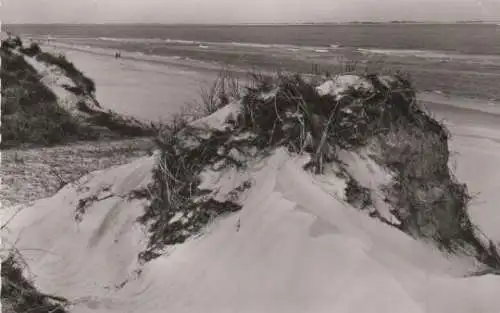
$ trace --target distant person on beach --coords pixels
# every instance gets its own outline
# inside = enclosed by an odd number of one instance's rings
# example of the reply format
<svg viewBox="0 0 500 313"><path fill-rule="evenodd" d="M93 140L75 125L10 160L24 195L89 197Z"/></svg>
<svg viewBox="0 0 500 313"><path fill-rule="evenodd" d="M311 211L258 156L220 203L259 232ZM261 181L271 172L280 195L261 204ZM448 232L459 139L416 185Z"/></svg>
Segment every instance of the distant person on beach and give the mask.
<svg viewBox="0 0 500 313"><path fill-rule="evenodd" d="M115 59L117 59L121 57L121 53L119 52L115 52Z"/></svg>

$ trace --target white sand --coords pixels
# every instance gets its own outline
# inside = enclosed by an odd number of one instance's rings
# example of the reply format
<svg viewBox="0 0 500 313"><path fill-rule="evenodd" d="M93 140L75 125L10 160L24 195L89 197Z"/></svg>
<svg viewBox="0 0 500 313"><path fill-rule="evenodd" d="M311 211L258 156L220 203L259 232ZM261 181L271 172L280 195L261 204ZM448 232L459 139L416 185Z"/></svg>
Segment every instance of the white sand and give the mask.
<svg viewBox="0 0 500 313"><path fill-rule="evenodd" d="M353 209L339 198L324 191L345 183L331 176L328 185L300 169L306 160L290 158L283 149L263 161L249 165L254 184L244 203L242 211L212 224L201 237L170 249L170 253L146 264L138 276L137 254L144 246L144 233L133 221L141 214L143 202L124 199L130 191L146 184L154 158L145 158L128 165L94 174L77 185L68 186L55 196L21 212L10 225L11 234L21 234L16 245L25 254L37 284L42 290L68 297L74 304L71 312L190 312L305 312L369 313L403 312L414 313L497 313L500 308L500 277L490 276L467 278L457 276L470 266L466 260L447 259L434 249ZM80 225L74 221L74 213L78 200L94 195L99 199L87 208ZM232 182L228 171L212 188L219 189Z"/></svg>
<svg viewBox="0 0 500 313"><path fill-rule="evenodd" d="M154 158L140 159L132 164L94 174L78 183L68 186L55 196L23 211L10 226L12 240L21 234L16 246L25 252L38 285L44 291L67 297L76 303L73 312L177 312L181 313L216 312L287 312L384 313L390 312L421 313L500 313L500 276L465 278L458 276L471 266L466 259L447 259L431 247L411 239L406 235L358 212L346 204L332 190L340 190L344 182L332 176L327 181L312 176L301 169L304 159L292 159L281 149L264 161L251 165L249 171L254 183L241 212L217 221L206 230L203 236L171 249L170 254L147 264L139 276L135 275L137 253L144 247L144 232L133 222L142 211L142 201L129 201L124 198L130 191L146 184ZM75 63L96 80L98 90L103 89L102 100L123 99L121 110L144 117L150 109L157 115L164 114L162 100L168 87L193 86L177 84L184 79L196 76L167 77L177 71L137 62L118 61L76 53L74 58ZM500 160L500 144L490 140L500 131L490 126L486 130L478 127L483 124L478 120L475 128L456 126L451 131L457 134L452 143L452 149L461 153L457 158L459 178L469 183L471 191L481 191L480 201L487 201L471 208L472 217L491 235L500 240L496 226L500 220L499 210L494 207L500 197L495 190L500 184L500 173L495 170ZM80 225L75 222L74 213L79 199L94 195L100 199L88 207ZM158 100L150 107L129 99L147 94ZM234 182L229 171L225 179L215 179L213 188L231 190L223 184ZM473 138L470 134L491 138L487 139Z"/></svg>

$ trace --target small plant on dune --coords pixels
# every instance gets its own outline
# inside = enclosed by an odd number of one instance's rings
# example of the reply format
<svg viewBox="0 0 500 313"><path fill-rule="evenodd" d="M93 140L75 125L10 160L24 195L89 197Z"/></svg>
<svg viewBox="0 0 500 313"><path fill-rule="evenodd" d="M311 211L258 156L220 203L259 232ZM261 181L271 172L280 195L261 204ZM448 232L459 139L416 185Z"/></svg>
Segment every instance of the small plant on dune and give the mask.
<svg viewBox="0 0 500 313"><path fill-rule="evenodd" d="M222 107L237 99L240 97L241 87L238 79L232 72L227 69L222 69L212 83L207 87L202 87L200 91L200 96L203 112L204 115L208 115L213 113Z"/></svg>

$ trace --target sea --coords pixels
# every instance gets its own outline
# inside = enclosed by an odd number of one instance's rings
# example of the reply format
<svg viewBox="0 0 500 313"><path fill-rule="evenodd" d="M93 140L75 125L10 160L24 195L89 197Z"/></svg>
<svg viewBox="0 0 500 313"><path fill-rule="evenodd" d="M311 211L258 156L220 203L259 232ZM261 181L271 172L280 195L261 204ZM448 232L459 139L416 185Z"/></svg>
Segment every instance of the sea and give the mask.
<svg viewBox="0 0 500 313"><path fill-rule="evenodd" d="M355 24L261 25L182 25L138 24L72 25L66 24L24 25L4 25L5 30L44 43L56 42L87 49L106 49L140 55L149 55L196 60L205 62L281 70L285 69L302 72L321 71L336 71L350 63L375 71L401 71L411 74L420 90L456 94L469 97L500 100L500 24L432 24L410 23L366 24Z"/></svg>
<svg viewBox="0 0 500 313"><path fill-rule="evenodd" d="M65 25L61 24L35 25L5 25L6 29L15 33L28 34L36 36L51 36L69 39L99 39L112 41L184 43L200 44L221 43L269 45L328 47L335 46L394 50L401 49L406 50L437 51L485 55L500 55L500 25L492 24L341 24L313 25L148 25L141 24L137 25Z"/></svg>

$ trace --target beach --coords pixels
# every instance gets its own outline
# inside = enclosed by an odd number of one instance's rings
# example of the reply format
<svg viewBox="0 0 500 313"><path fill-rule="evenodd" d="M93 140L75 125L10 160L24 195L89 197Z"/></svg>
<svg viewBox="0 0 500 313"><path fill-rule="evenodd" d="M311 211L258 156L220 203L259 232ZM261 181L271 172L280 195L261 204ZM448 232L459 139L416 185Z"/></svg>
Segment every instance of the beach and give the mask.
<svg viewBox="0 0 500 313"><path fill-rule="evenodd" d="M100 87L96 91L97 100L106 108L121 114L132 116L142 120L156 122L170 117L174 114L180 112L183 106L199 101L200 88L212 81L213 75L207 71L197 71L185 67L173 66L161 66L157 64L145 61L118 59L105 54L89 53L67 49L56 49L60 52L63 52L77 67L82 69L88 76L95 80L96 85Z"/></svg>
<svg viewBox="0 0 500 313"><path fill-rule="evenodd" d="M258 68L270 71L286 71L306 73L337 73L353 67L359 70L377 73L391 73L400 72L410 76L416 88L420 91L483 100L500 107L500 51L496 43L500 41L498 25L437 24L365 25L318 25L209 26L179 25L60 25L56 27L49 25L7 25L7 29L44 44L49 43L73 49L103 53L120 51L129 58L154 60L160 62L187 64L194 63L198 66L213 68L231 66L245 70Z"/></svg>

